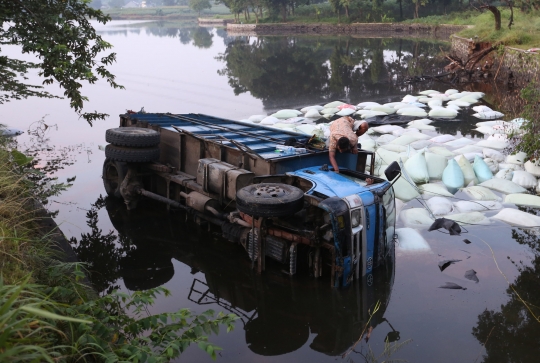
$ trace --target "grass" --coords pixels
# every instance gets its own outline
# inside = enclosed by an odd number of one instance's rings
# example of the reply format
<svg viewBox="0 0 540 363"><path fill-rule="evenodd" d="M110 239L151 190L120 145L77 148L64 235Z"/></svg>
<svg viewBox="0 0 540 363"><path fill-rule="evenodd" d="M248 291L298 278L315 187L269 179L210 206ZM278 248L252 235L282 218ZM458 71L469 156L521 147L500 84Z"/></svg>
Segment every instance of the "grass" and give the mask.
<svg viewBox="0 0 540 363"><path fill-rule="evenodd" d="M219 332L221 326L225 326L228 332L233 329L236 318L233 314L216 314L210 310L196 316L185 308L173 313L150 314L148 308L159 294L170 295L169 291L163 288L132 292L131 296L117 291L99 297L91 287L85 284L86 277L83 264L63 262L63 257L48 235L44 235L38 223L36 209L38 202L50 194L39 183L35 176L40 173L32 167L32 159L13 149L13 143L0 136L0 332L0 362L118 362L122 361L157 362L168 362L176 358L190 345L195 343L214 359L219 348L209 342L208 337Z"/></svg>
<svg viewBox="0 0 540 363"><path fill-rule="evenodd" d="M187 6L165 6L161 7L136 8L120 9L111 8L103 11L114 19L156 19L167 20L187 18L195 18L200 17L198 13L192 10ZM201 12L201 17L206 17L218 15L220 18L233 17L228 8L221 4L217 5L213 5L211 9L206 9Z"/></svg>
<svg viewBox="0 0 540 363"><path fill-rule="evenodd" d="M485 11L481 13L477 11L468 11L450 14L446 16L432 16L406 21L409 23L420 23L436 25L444 24L467 25L474 25L473 28L466 29L458 33L458 35L467 38L473 38L479 41L484 41L494 43L500 43L504 45L523 49L527 49L540 46L540 13L524 13L514 8L514 25L508 30L508 24L510 17L510 9L500 7L502 24L500 31L494 31L494 15L490 11Z"/></svg>

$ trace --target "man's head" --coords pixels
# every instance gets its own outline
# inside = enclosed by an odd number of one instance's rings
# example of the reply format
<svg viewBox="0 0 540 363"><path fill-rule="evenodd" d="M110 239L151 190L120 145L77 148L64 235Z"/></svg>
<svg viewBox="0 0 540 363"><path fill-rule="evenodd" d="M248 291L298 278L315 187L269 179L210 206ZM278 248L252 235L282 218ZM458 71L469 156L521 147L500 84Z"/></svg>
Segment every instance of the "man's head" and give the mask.
<svg viewBox="0 0 540 363"><path fill-rule="evenodd" d="M360 123L360 124L356 130L356 135L359 136L364 135L362 134L366 133L369 128L368 122L364 121Z"/></svg>
<svg viewBox="0 0 540 363"><path fill-rule="evenodd" d="M337 150L341 153L349 151L351 148L350 142L348 138L346 137L342 137L338 139L337 144Z"/></svg>

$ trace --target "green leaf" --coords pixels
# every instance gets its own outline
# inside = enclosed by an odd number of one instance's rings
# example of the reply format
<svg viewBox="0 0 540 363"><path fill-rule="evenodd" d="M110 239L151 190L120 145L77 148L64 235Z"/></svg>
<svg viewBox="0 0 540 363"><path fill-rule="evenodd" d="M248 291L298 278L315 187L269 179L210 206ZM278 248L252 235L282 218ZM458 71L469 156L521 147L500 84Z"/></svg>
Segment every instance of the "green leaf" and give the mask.
<svg viewBox="0 0 540 363"><path fill-rule="evenodd" d="M24 166L29 164L33 159L33 157L29 157L20 152L16 150L12 150L11 153L14 160L19 166Z"/></svg>
<svg viewBox="0 0 540 363"><path fill-rule="evenodd" d="M92 321L74 318L60 315L41 309L29 306L21 306L20 309L29 313L46 318L56 320L68 321L86 324L93 324L93 322Z"/></svg>

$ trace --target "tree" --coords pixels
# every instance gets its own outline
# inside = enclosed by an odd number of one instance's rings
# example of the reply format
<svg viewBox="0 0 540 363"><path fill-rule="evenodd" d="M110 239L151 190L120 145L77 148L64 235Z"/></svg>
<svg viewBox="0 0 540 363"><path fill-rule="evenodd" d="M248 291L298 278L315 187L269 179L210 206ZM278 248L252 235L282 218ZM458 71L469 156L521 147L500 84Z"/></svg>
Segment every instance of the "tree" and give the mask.
<svg viewBox="0 0 540 363"><path fill-rule="evenodd" d="M116 53L105 55L99 54L113 47L97 34L90 21L94 19L104 24L111 18L96 9L91 8L86 0L57 1L27 0L9 0L0 2L0 43L20 46L23 53L34 54L39 60L35 62L23 61L3 55L0 49L0 104L11 100L32 97L61 98L44 90L44 85L57 84L64 92L64 96L69 100L71 108L91 125L94 120L106 118L107 114L95 112L83 112L83 103L89 99L80 92L84 83L93 84L104 78L112 88L124 88L115 82L115 76L105 68L116 61ZM35 68L43 79L42 85L34 85L27 82L27 73Z"/></svg>
<svg viewBox="0 0 540 363"><path fill-rule="evenodd" d="M199 13L197 14L200 16L201 11L203 11L205 9L210 9L212 6L209 0L190 0L189 3L189 7L193 10Z"/></svg>

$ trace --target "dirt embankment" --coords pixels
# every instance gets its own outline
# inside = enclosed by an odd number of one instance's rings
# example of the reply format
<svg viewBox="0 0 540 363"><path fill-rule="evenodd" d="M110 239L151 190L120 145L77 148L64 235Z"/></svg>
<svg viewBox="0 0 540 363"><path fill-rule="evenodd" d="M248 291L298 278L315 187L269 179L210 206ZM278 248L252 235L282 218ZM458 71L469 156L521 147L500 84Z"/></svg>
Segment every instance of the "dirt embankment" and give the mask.
<svg viewBox="0 0 540 363"><path fill-rule="evenodd" d="M451 52L447 56L450 62L446 69L448 72L453 74L455 83L461 83L472 82L480 80L489 80L504 84L510 87L523 87L532 82L540 83L540 55L538 53L487 42L478 42L472 39L468 39L453 35L451 38L452 43Z"/></svg>
<svg viewBox="0 0 540 363"><path fill-rule="evenodd" d="M382 37L424 37L428 36L440 38L447 38L451 35L463 29L466 26L450 25L442 25L436 26L432 25L420 24L384 23L363 23L343 24L339 25L318 23L312 24L282 23L274 23L270 24L227 24L227 30L230 35L263 35L286 34L337 34L360 35Z"/></svg>

